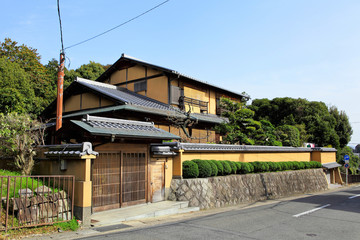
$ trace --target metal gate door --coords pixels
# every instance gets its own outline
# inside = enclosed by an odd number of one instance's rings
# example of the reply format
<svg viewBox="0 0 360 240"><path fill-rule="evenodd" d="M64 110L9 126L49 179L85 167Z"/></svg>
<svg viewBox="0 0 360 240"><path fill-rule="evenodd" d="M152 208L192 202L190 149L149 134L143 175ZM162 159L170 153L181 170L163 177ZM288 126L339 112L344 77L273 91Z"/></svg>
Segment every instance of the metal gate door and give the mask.
<svg viewBox="0 0 360 240"><path fill-rule="evenodd" d="M142 152L132 152L130 153L123 153L123 166L122 189L122 205L124 206L128 205L132 205L146 202L147 178L147 174L146 153Z"/></svg>
<svg viewBox="0 0 360 240"><path fill-rule="evenodd" d="M98 158L94 161L92 179L93 189L92 204L94 212L117 208L121 207L121 198L120 200L121 192L121 152L100 152Z"/></svg>

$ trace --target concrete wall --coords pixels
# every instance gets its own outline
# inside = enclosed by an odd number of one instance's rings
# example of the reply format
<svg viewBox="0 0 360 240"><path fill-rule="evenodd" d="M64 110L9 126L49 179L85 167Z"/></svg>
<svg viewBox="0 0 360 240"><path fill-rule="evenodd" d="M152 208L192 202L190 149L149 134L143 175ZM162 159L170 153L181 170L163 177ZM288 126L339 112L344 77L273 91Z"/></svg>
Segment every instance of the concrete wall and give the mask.
<svg viewBox="0 0 360 240"><path fill-rule="evenodd" d="M178 201L189 201L189 205L199 207L202 209L213 208L252 202L269 199L274 199L307 193L323 191L328 189L328 184L322 169L311 169L307 170L289 171L284 172L238 175L223 176L217 177L198 179L173 179L171 183L171 192L169 196L169 200Z"/></svg>

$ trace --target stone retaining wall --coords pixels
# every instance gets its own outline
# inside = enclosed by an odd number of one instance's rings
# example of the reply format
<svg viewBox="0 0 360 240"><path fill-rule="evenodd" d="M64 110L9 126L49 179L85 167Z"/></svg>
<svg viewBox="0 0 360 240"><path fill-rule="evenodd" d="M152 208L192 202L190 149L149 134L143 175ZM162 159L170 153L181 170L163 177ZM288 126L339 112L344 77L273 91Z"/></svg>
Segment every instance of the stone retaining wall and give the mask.
<svg viewBox="0 0 360 240"><path fill-rule="evenodd" d="M304 170L256 174L221 176L208 178L186 179L173 179L171 183L171 187L169 196L169 200L178 201L189 201L189 206L200 207L200 209L205 209L258 201L260 200L273 199L306 193L323 191L328 189L328 183L322 169L310 169Z"/></svg>

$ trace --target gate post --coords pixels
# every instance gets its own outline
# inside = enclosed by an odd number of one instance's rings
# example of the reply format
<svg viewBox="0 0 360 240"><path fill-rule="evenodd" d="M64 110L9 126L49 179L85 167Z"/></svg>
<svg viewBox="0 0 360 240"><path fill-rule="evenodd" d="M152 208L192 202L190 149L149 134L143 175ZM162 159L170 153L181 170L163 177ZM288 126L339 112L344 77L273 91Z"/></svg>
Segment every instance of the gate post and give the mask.
<svg viewBox="0 0 360 240"><path fill-rule="evenodd" d="M74 214L76 218L81 219L85 228L90 226L91 217L92 197L92 192L91 169L91 161L97 157L93 155L86 155L81 157L82 161L82 167L80 168L81 172L78 176L76 176L75 186L76 192L75 190L74 207Z"/></svg>

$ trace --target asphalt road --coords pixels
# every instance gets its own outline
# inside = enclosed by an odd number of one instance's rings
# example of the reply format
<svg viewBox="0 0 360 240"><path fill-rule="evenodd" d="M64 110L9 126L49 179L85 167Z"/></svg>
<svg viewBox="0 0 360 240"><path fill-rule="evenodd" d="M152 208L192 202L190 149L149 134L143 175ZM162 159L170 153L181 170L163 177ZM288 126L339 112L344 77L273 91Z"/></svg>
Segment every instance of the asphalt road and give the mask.
<svg viewBox="0 0 360 240"><path fill-rule="evenodd" d="M340 191L325 193L325 194L309 196L288 201L280 201L275 204L266 205L252 208L228 211L202 217L198 217L166 224L157 225L145 228L135 229L83 238L81 239L162 239L166 240L173 239L257 239L262 240L275 239L279 240L302 239L316 239L337 240L360 239L360 186L347 188Z"/></svg>

